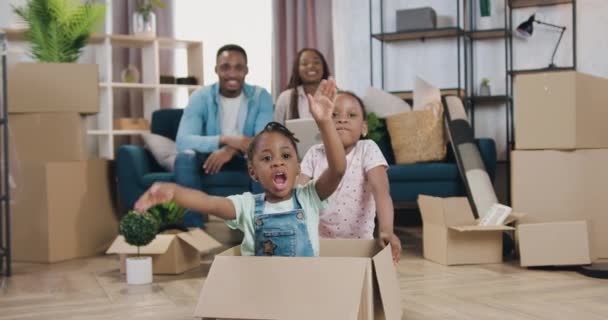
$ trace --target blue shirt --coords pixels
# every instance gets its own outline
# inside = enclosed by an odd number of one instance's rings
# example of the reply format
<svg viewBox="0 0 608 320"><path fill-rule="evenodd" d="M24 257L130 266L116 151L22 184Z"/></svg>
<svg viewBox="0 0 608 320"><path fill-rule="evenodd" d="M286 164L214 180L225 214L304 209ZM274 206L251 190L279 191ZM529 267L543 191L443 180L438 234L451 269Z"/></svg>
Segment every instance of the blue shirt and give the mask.
<svg viewBox="0 0 608 320"><path fill-rule="evenodd" d="M176 139L176 144L178 152L190 149L202 153L211 153L219 148L219 138L222 132L221 123L219 84L217 82L193 93L180 121ZM271 95L263 88L243 83L244 102L247 106L240 106L237 118L237 127L241 129L241 134L251 137L263 129L265 125L273 119L273 107Z"/></svg>

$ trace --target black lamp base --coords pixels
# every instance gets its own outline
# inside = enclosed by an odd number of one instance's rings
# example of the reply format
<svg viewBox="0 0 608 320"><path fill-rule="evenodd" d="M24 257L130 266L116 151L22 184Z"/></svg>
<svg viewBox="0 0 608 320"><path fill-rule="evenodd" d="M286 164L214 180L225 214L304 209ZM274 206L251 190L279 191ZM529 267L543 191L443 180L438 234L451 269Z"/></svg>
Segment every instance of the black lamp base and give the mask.
<svg viewBox="0 0 608 320"><path fill-rule="evenodd" d="M548 69L553 69L557 68L557 67L554 63L550 63L548 67Z"/></svg>
<svg viewBox="0 0 608 320"><path fill-rule="evenodd" d="M608 262L603 262L599 263L594 263L590 265L586 266L583 266L579 268L578 272L586 276L594 278L607 279L608 279Z"/></svg>

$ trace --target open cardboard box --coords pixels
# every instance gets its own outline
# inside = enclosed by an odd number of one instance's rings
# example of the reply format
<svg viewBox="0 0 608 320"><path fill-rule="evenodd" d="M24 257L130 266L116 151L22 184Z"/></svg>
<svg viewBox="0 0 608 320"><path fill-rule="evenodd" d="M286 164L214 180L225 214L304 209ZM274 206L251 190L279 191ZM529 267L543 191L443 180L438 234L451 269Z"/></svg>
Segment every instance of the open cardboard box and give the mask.
<svg viewBox="0 0 608 320"><path fill-rule="evenodd" d="M423 222L423 254L425 259L445 265L480 264L489 263L502 263L502 232L515 229L506 225L494 226L478 226L466 197L441 198L421 195L417 198ZM504 224L508 224L515 221L522 215L517 213L511 213Z"/></svg>
<svg viewBox="0 0 608 320"><path fill-rule="evenodd" d="M153 274L178 274L197 267L200 265L200 253L207 252L221 247L222 245L216 240L203 231L197 228L193 228L186 232L180 232L172 234L159 234L152 242L145 246L139 247L139 255L152 255ZM138 248L127 243L122 235L119 235L106 252L108 254L136 255L138 252ZM121 260L121 271L123 268Z"/></svg>
<svg viewBox="0 0 608 320"><path fill-rule="evenodd" d="M390 246L380 250L375 240L320 240L320 257L266 257L240 256L239 247L234 247L216 256L206 279L195 310L195 317L207 319L222 318L237 319L401 319L400 291L395 267L392 261Z"/></svg>

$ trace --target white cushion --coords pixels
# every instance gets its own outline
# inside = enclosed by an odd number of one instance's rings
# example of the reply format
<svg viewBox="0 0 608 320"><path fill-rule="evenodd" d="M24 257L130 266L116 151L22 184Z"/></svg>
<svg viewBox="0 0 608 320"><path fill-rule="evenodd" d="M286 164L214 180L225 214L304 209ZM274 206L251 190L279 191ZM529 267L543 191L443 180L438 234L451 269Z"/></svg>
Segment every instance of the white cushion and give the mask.
<svg viewBox="0 0 608 320"><path fill-rule="evenodd" d="M362 99L368 114L374 112L378 117L383 118L402 112L411 111L411 108L409 104L400 98L392 94L370 86L367 90L365 95Z"/></svg>
<svg viewBox="0 0 608 320"><path fill-rule="evenodd" d="M144 133L141 135L144 141L146 149L150 151L156 160L162 167L171 172L175 171L174 170L174 164L177 153L176 146L175 142L170 139L160 135L149 133Z"/></svg>

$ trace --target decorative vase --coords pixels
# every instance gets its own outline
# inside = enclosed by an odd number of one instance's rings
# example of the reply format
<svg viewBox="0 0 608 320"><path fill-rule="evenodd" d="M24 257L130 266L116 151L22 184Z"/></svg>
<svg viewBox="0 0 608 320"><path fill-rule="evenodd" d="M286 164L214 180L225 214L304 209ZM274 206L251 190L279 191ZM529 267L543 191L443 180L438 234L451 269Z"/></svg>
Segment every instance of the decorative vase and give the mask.
<svg viewBox="0 0 608 320"><path fill-rule="evenodd" d="M491 94L491 89L490 85L485 85L484 84L480 85L478 96L490 96Z"/></svg>
<svg viewBox="0 0 608 320"><path fill-rule="evenodd" d="M129 64L128 67L121 72L121 81L125 83L139 83L140 81L140 74L138 70L133 64Z"/></svg>
<svg viewBox="0 0 608 320"><path fill-rule="evenodd" d="M137 36L146 37L156 37L156 16L154 12L150 11L145 12L141 12L135 11L133 14L133 34Z"/></svg>
<svg viewBox="0 0 608 320"><path fill-rule="evenodd" d="M152 275L152 258L149 256L138 256L136 257L128 257L126 260L126 273L127 283L130 285L137 285L148 284L152 283L153 276Z"/></svg>

